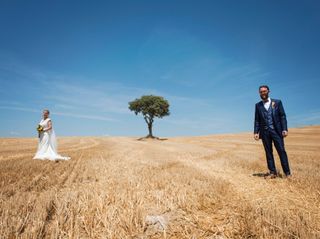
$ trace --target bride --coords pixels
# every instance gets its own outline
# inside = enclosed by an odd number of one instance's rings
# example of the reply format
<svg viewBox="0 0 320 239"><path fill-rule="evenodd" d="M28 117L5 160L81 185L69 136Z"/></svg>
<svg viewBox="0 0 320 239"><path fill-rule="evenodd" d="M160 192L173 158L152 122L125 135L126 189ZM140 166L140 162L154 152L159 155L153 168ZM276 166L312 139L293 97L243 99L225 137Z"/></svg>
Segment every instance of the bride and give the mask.
<svg viewBox="0 0 320 239"><path fill-rule="evenodd" d="M52 126L52 122L48 115L50 114L49 110L45 109L44 111L43 109L43 119L40 121L39 126L42 130L39 131L39 142L37 151L33 159L38 159L42 160L46 159L53 160L68 160L71 158L69 157L64 157L58 154L57 151L57 142L55 134Z"/></svg>

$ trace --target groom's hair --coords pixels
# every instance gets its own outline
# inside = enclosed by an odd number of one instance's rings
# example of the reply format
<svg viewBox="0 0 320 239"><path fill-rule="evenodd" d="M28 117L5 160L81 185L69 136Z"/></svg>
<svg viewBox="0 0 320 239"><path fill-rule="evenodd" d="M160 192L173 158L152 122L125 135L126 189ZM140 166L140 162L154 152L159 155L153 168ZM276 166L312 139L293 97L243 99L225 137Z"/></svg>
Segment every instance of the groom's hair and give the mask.
<svg viewBox="0 0 320 239"><path fill-rule="evenodd" d="M263 85L259 86L259 92L261 88L267 88L268 90L269 91L270 91L268 86L266 85Z"/></svg>
<svg viewBox="0 0 320 239"><path fill-rule="evenodd" d="M42 110L45 111L49 114L50 114L50 111L47 109Z"/></svg>

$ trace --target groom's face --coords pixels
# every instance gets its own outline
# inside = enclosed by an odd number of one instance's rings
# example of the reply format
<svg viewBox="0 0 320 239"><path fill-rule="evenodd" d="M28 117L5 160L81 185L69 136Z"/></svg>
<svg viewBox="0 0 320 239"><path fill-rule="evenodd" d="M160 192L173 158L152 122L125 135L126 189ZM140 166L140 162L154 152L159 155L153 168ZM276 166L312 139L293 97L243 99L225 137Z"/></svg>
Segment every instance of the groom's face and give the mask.
<svg viewBox="0 0 320 239"><path fill-rule="evenodd" d="M267 100L269 96L269 90L267 88L263 87L259 89L259 93L262 100Z"/></svg>

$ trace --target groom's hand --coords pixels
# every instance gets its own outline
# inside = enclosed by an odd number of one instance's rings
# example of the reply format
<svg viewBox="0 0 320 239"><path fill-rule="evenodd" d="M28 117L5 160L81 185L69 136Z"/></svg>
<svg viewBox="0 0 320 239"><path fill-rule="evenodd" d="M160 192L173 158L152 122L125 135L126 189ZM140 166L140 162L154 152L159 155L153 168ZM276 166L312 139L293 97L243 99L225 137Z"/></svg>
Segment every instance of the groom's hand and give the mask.
<svg viewBox="0 0 320 239"><path fill-rule="evenodd" d="M288 135L288 131L282 131L282 135L283 137L287 137Z"/></svg>
<svg viewBox="0 0 320 239"><path fill-rule="evenodd" d="M259 134L254 134L254 139L258 141L259 139Z"/></svg>

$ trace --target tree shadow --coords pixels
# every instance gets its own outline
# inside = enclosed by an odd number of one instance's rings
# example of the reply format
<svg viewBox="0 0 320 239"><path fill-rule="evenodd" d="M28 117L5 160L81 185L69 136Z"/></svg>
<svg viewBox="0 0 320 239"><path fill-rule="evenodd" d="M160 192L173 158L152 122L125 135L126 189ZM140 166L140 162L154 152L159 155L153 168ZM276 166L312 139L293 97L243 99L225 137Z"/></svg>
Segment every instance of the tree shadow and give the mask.
<svg viewBox="0 0 320 239"><path fill-rule="evenodd" d="M146 136L144 137L138 138L137 141L140 141L153 140L165 141L169 139L167 138L161 138L153 136L154 137Z"/></svg>
<svg viewBox="0 0 320 239"><path fill-rule="evenodd" d="M160 138L157 140L164 141L168 140L168 138Z"/></svg>

